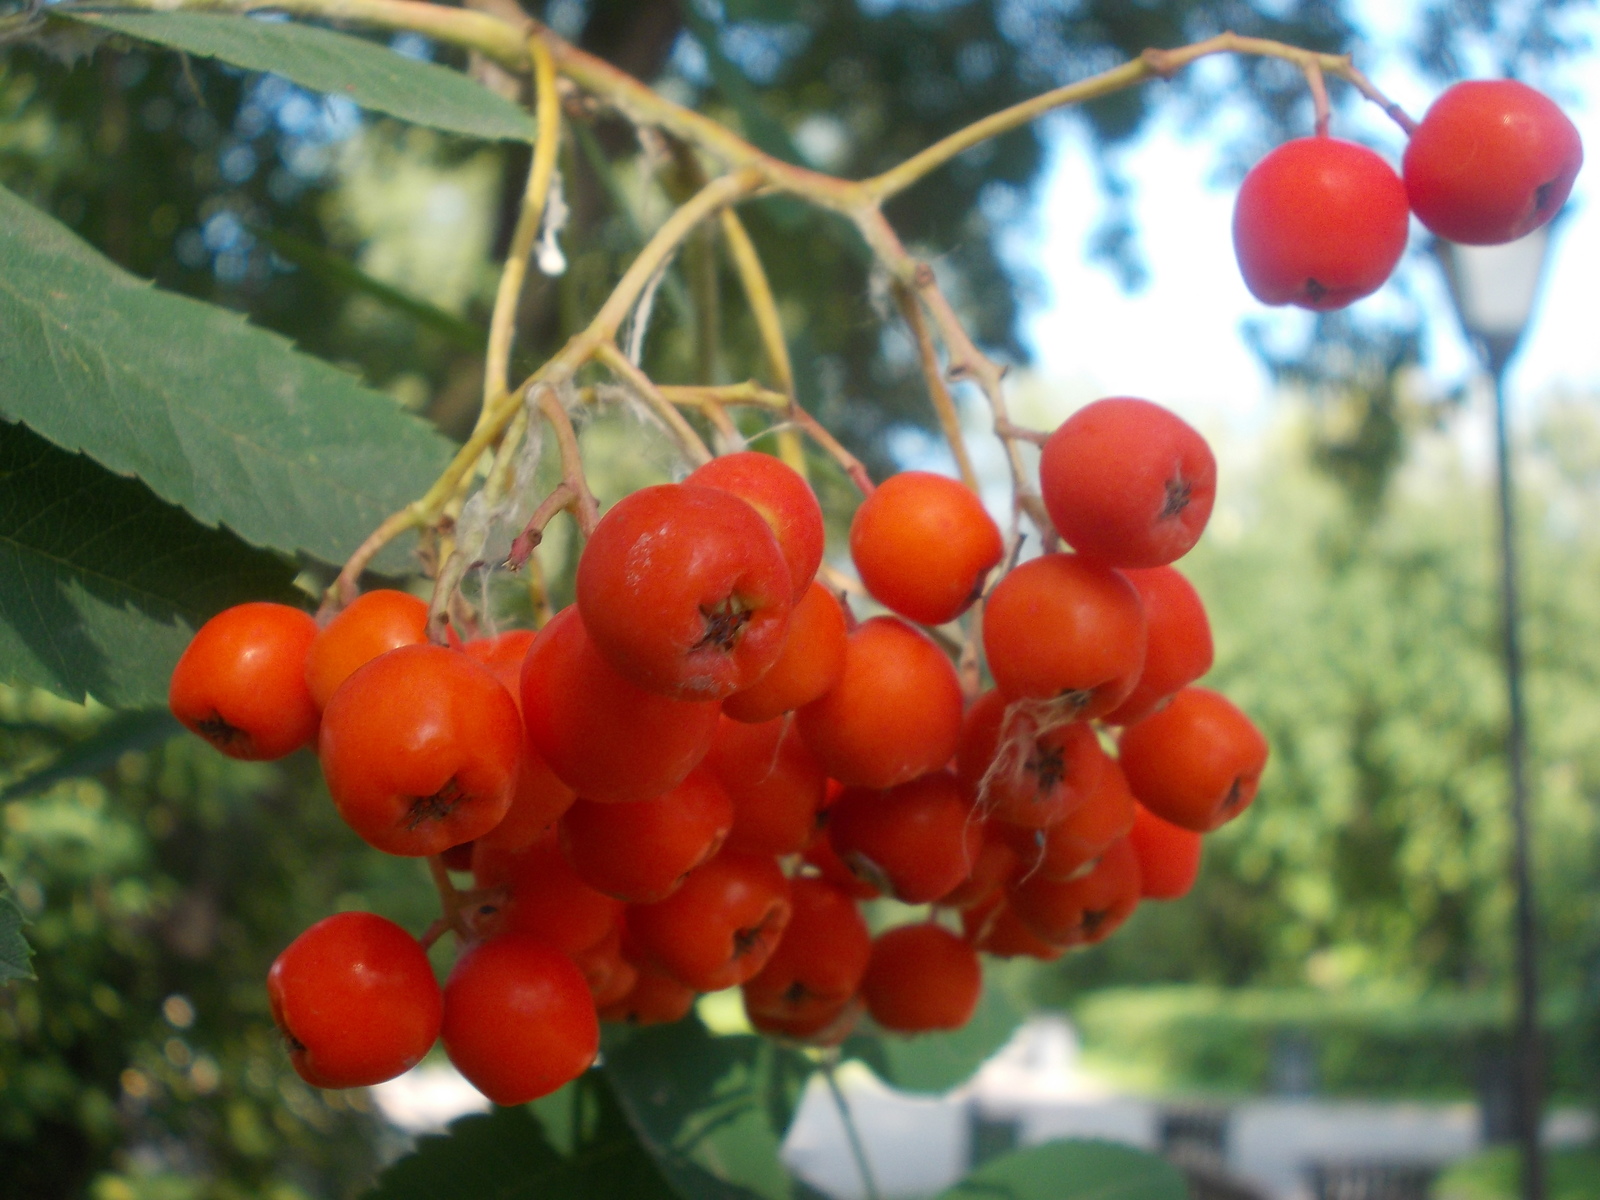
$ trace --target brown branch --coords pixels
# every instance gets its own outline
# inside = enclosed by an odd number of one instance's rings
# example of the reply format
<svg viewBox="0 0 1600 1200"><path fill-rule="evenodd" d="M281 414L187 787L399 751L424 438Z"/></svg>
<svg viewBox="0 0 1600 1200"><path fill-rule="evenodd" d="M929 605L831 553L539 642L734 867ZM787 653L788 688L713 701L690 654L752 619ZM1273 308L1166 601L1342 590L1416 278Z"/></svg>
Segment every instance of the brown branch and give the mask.
<svg viewBox="0 0 1600 1200"><path fill-rule="evenodd" d="M834 435L808 412L795 403L789 407L789 419L809 437L842 468L864 497L871 496L875 488L864 465L839 442Z"/></svg>
<svg viewBox="0 0 1600 1200"><path fill-rule="evenodd" d="M578 495L572 485L563 479L538 505L522 530L513 541L509 554L502 565L509 570L520 570L528 561L542 541L545 528L557 513L572 507Z"/></svg>

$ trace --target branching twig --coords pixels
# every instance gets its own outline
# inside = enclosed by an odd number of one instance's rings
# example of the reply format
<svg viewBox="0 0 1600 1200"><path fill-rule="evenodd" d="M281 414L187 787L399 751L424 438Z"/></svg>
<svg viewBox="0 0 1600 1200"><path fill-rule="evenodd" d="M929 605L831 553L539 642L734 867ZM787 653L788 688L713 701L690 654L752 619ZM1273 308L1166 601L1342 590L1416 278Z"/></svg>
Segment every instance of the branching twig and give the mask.
<svg viewBox="0 0 1600 1200"><path fill-rule="evenodd" d="M1312 91L1319 131L1325 130L1328 106L1324 76L1342 78L1410 133L1416 124L1344 57L1227 33L1180 48L1147 50L1136 59L978 120L879 175L860 181L844 180L775 159L711 118L674 103L602 60L566 42L540 23L499 4L494 14L408 0L123 0L119 8L247 13L262 9L415 32L477 52L509 69L535 75L539 132L526 198L497 300L479 426L425 496L385 520L346 563L329 595L328 604L347 602L372 555L403 531L436 528L462 493L483 452L495 446L531 388L562 442L563 472L582 531L590 530L598 512L581 474L570 424L551 389L569 387L579 368L599 356L634 387L667 423L693 459L710 453L674 407L685 400L667 394L615 348L619 327L691 232L716 214L746 292L777 389L790 399L790 424L814 438L868 494L872 485L860 463L794 401L794 378L771 289L753 246L730 206L761 191L784 192L852 219L897 284L930 381L930 392L966 482L976 478L959 436L948 392L936 375L937 349L924 312L944 346L950 379L972 379L985 395L1010 468L1017 512L1027 514L1049 546L1056 536L1021 462L1017 444L1037 438L1010 423L1001 382L1005 370L978 350L927 266L908 254L881 213L881 204L973 147L1052 111L1173 73L1205 56L1228 53L1273 57L1299 65ZM537 236L559 140L559 105L554 102L557 75L642 128L658 128L728 168L677 209L647 243L588 325L517 389L508 389L505 368L531 240ZM795 466L804 466L796 441L783 429L781 451Z"/></svg>
<svg viewBox="0 0 1600 1200"><path fill-rule="evenodd" d="M864 497L873 494L874 486L864 465L839 442L830 431L799 405L795 404L790 407L790 420L809 437L843 469Z"/></svg>
<svg viewBox="0 0 1600 1200"><path fill-rule="evenodd" d="M1020 127L1051 111L1096 99L1155 77L1166 78L1198 59L1226 52L1284 59L1301 66L1314 65L1321 71L1343 79L1369 100L1377 104L1409 135L1416 124L1352 65L1350 56L1320 53L1266 39L1224 33L1191 45L1169 50L1146 50L1140 57L1085 80L1056 89L998 112L951 134L893 168L861 184L866 194L879 203L908 187L963 152L991 138Z"/></svg>
<svg viewBox="0 0 1600 1200"><path fill-rule="evenodd" d="M777 388L791 401L797 400L792 364L778 309L770 283L757 251L742 221L732 209L725 209L720 218L722 231L758 332L771 376ZM778 432L779 457L804 476L806 465L800 440L792 430L785 429Z"/></svg>
<svg viewBox="0 0 1600 1200"><path fill-rule="evenodd" d="M897 282L915 295L936 324L947 351L947 375L952 379L969 379L978 384L990 408L997 431L1011 424L1002 385L1005 369L982 353L974 344L939 286L930 266L911 257L880 211L873 210L860 216L858 226L871 247ZM1002 435L1017 509L1026 513L1040 531L1052 529L1042 503L1031 483L1015 442Z"/></svg>
<svg viewBox="0 0 1600 1200"><path fill-rule="evenodd" d="M553 388L543 387L539 391L536 403L555 435L563 481L573 492L571 507L583 539L589 537L599 520L598 505L589 487L584 470L576 432Z"/></svg>
<svg viewBox="0 0 1600 1200"><path fill-rule="evenodd" d="M526 279L528 263L541 230L553 178L561 134L560 103L557 91L554 59L543 42L534 37L529 43L535 85L538 134L525 191L497 291L491 320L485 364L483 405L478 424L488 419L494 402L508 391L508 369L518 307Z"/></svg>
<svg viewBox="0 0 1600 1200"><path fill-rule="evenodd" d="M979 483L961 427L959 414L939 366L937 352L917 297L898 280L894 285L895 298L916 342L920 361L932 403L963 483L976 493L979 489Z"/></svg>
<svg viewBox="0 0 1600 1200"><path fill-rule="evenodd" d="M564 475L577 456L575 435L550 390L563 385L611 339L659 265L671 257L688 233L706 218L760 186L759 173L744 170L715 180L673 214L645 245L591 323L517 389L488 406L487 415L424 496L385 520L348 561L334 587L341 604L354 597L356 581L372 557L395 537L408 530L428 526L438 519L463 479L521 407L523 395L531 389L538 390L540 409L551 419L562 447ZM584 484L579 507L580 528L587 537L598 515L592 498Z"/></svg>
<svg viewBox="0 0 1600 1200"><path fill-rule="evenodd" d="M1301 64L1313 100L1315 133L1319 136L1328 136L1331 117L1331 108L1322 69L1320 63L1313 58Z"/></svg>
<svg viewBox="0 0 1600 1200"><path fill-rule="evenodd" d="M596 357L633 391L662 422L674 436L685 456L697 465L711 460L713 456L702 440L677 409L661 392L658 386L613 343L607 342L599 346Z"/></svg>
<svg viewBox="0 0 1600 1200"><path fill-rule="evenodd" d="M672 102L598 57L575 47L532 18L523 21L414 0L119 0L117 7L161 11L215 11L245 13L264 9L327 20L348 21L397 30L409 30L480 53L511 70L526 74L530 68L529 37L535 37L548 46L560 73L637 125L660 127L732 167L758 167L771 185L848 215L902 191L971 147L1023 125L1051 111L1103 96L1155 77L1165 77L1200 58L1225 52L1282 58L1297 64L1314 59L1325 73L1346 80L1410 134L1416 124L1352 65L1348 56L1314 52L1267 39L1242 37L1229 33L1173 50L1149 50L1133 61L1005 109L952 134L880 176L854 183L787 163L766 154L716 120Z"/></svg>
<svg viewBox="0 0 1600 1200"><path fill-rule="evenodd" d="M562 481L537 506L523 529L513 541L508 557L502 565L511 570L519 570L526 564L542 541L544 529L557 513L570 507L576 498L576 493L569 483Z"/></svg>

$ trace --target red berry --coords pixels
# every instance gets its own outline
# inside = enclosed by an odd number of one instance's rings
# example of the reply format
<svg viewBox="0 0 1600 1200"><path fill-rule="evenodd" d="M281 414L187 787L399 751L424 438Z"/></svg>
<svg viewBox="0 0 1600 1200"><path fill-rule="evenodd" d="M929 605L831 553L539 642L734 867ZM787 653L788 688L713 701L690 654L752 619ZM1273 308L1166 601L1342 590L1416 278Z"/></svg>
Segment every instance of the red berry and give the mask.
<svg viewBox="0 0 1600 1200"><path fill-rule="evenodd" d="M718 852L733 825L734 807L726 789L710 770L702 766L694 769L684 781L659 797L625 804L602 804L580 799L563 817L559 829L562 848L581 878L596 890L631 903L648 903L667 898L689 872Z"/></svg>
<svg viewBox="0 0 1600 1200"><path fill-rule="evenodd" d="M982 988L981 966L974 950L954 934L934 923L902 926L888 931L874 940L870 962L862 986L862 995L875 1022L889 1030L907 1033L956 1029L966 1024L975 1012Z"/></svg>
<svg viewBox="0 0 1600 1200"><path fill-rule="evenodd" d="M1409 214L1405 184L1383 159L1368 148L1324 135L1290 141L1274 149L1248 173L1238 193L1233 219L1234 248L1245 283L1256 298L1268 305L1292 304L1314 310L1339 309L1377 290L1390 276L1406 245Z"/></svg>
<svg viewBox="0 0 1600 1200"><path fill-rule="evenodd" d="M501 911L485 915L485 924L494 931L527 933L572 957L591 949L611 935L622 918L624 903L604 894L584 882L562 852L557 838L551 834L512 854L479 843L474 852L473 869L477 888L505 888L506 894Z"/></svg>
<svg viewBox="0 0 1600 1200"><path fill-rule="evenodd" d="M722 712L736 720L755 723L775 718L816 700L835 686L844 670L847 633L846 616L838 600L821 584L813 582L793 607L783 648L773 665L757 683L723 699Z"/></svg>
<svg viewBox="0 0 1600 1200"><path fill-rule="evenodd" d="M380 655L402 646L418 644L427 640L428 605L416 596L395 590L381 589L361 594L319 631L307 657L305 669L306 682L319 708L325 707L340 684L360 667Z"/></svg>
<svg viewBox="0 0 1600 1200"><path fill-rule="evenodd" d="M501 822L479 839L487 846L507 850L521 849L551 830L576 799L576 792L556 775L530 740L525 737L518 765L516 782L510 807ZM521 665L535 637L534 631L520 630L466 643L463 649L467 655L484 664L506 688L521 712Z"/></svg>
<svg viewBox="0 0 1600 1200"><path fill-rule="evenodd" d="M586 1070L597 1054L599 1030L595 1007L584 975L569 958L529 935L510 933L468 946L459 957L444 988L444 1018L441 1036L451 1061L474 1086L497 1105L519 1105L553 1092Z"/></svg>
<svg viewBox="0 0 1600 1200"><path fill-rule="evenodd" d="M1051 703L1050 717L1086 719L1099 716L1120 704L1133 689L1145 657L1146 623L1137 591L1117 570L1083 556L1056 553L1029 560L1010 572L993 590L983 612L983 639L988 663L998 688L1009 701L1032 700Z"/></svg>
<svg viewBox="0 0 1600 1200"><path fill-rule="evenodd" d="M1579 132L1556 104L1534 89L1514 80L1460 82L1447 90L1430 107L1410 139L1403 161L1406 192L1413 211L1428 229L1443 238L1466 244L1497 244L1515 240L1549 221L1565 202L1583 160Z"/></svg>
<svg viewBox="0 0 1600 1200"><path fill-rule="evenodd" d="M1136 809L1135 822L1127 837L1139 862L1142 894L1147 899L1176 899L1188 894L1197 878L1202 852L1202 835L1163 820L1141 805Z"/></svg>
<svg viewBox="0 0 1600 1200"><path fill-rule="evenodd" d="M599 1014L602 1020L640 1025L650 1025L676 1022L688 1014L694 1004L696 992L671 975L649 964L637 965L635 981L629 991L621 998L601 1006Z"/></svg>
<svg viewBox="0 0 1600 1200"><path fill-rule="evenodd" d="M748 503L725 491L692 485L667 484L639 489L616 503L600 522L584 549L576 574L576 601L593 644L617 671L644 689L683 700L717 700L756 683L781 653L795 589L788 566L768 525Z"/></svg>
<svg viewBox="0 0 1600 1200"><path fill-rule="evenodd" d="M742 985L746 1012L773 1019L804 1021L836 1013L858 990L871 954L871 935L853 899L819 879L801 878L792 881L793 915L776 949L761 971Z"/></svg>
<svg viewBox="0 0 1600 1200"><path fill-rule="evenodd" d="M997 689L981 694L966 714L956 766L963 785L976 798L980 812L1002 821L1039 829L1056 824L1092 793L1108 760L1092 728L1081 720L1046 728L1044 732L1026 704L1011 706Z"/></svg>
<svg viewBox="0 0 1600 1200"><path fill-rule="evenodd" d="M659 795L683 780L709 749L720 713L714 701L683 701L649 692L616 672L591 644L576 605L559 612L539 633L526 654L521 673L522 710L528 739L559 777L586 799L602 802L625 802Z"/></svg>
<svg viewBox="0 0 1600 1200"><path fill-rule="evenodd" d="M1122 571L1140 595L1147 621L1146 659L1133 691L1117 708L1102 718L1110 724L1130 724L1155 711L1178 690L1209 672L1213 658L1213 643L1208 619L1201 599L1190 583L1171 566Z"/></svg>
<svg viewBox="0 0 1600 1200"><path fill-rule="evenodd" d="M981 847L982 826L956 777L949 771L937 771L886 790L847 788L828 815L828 836L841 860L855 873L906 904L936 902L968 877Z"/></svg>
<svg viewBox="0 0 1600 1200"><path fill-rule="evenodd" d="M822 510L809 484L793 469L773 456L750 450L716 458L693 471L682 482L728 492L747 502L769 525L790 571L793 598L797 604L818 570L824 553L825 533Z"/></svg>
<svg viewBox="0 0 1600 1200"><path fill-rule="evenodd" d="M661 902L629 908L628 931L644 956L696 991L714 991L740 984L763 969L791 917L790 884L772 858L726 851L691 872L674 893Z"/></svg>
<svg viewBox="0 0 1600 1200"><path fill-rule="evenodd" d="M1043 961L1055 961L1066 952L1067 947L1050 943L1037 936L1017 916L1015 911L1005 897L996 894L985 904L963 912L963 928L969 943L980 952L1002 958L1031 957Z"/></svg>
<svg viewBox="0 0 1600 1200"><path fill-rule="evenodd" d="M844 670L835 688L798 711L795 718L805 740L829 776L843 783L878 788L890 787L944 766L953 755L959 739L962 703L960 685L950 660L926 635L896 618L879 616L862 623L848 637Z"/></svg>
<svg viewBox="0 0 1600 1200"><path fill-rule="evenodd" d="M1118 567L1152 567L1167 564L1187 553L1203 532L1212 509L1216 486L1216 463L1209 446L1200 434L1172 412L1148 401L1128 396L1096 400L1069 417L1046 441L1040 460L1041 491L1051 519L1065 541L1081 554Z"/></svg>
<svg viewBox="0 0 1600 1200"><path fill-rule="evenodd" d="M388 853L406 856L428 856L488 833L509 809L521 747L521 724L513 698L486 668L461 653L425 643L392 650L361 667L337 690L324 712L318 748L330 793L342 817L366 842Z"/></svg>
<svg viewBox="0 0 1600 1200"><path fill-rule="evenodd" d="M781 856L802 851L817 837L819 815L826 793L826 777L792 722L778 719L755 725L723 718L706 761L728 791L733 804L733 826L726 843L730 849Z"/></svg>
<svg viewBox="0 0 1600 1200"><path fill-rule="evenodd" d="M1138 859L1125 836L1109 844L1087 872L1066 881L1051 880L1040 875L1027 876L1012 888L1008 903L1022 924L1047 943L1063 946L1097 943L1109 936L1127 919L1142 898Z"/></svg>
<svg viewBox="0 0 1600 1200"><path fill-rule="evenodd" d="M803 858L808 867L815 870L817 876L841 892L858 899L871 899L879 897L882 893L876 885L854 874L839 857L828 837L824 836L814 840L804 852Z"/></svg>
<svg viewBox="0 0 1600 1200"><path fill-rule="evenodd" d="M441 994L425 952L415 938L389 920L363 911L334 914L310 927L276 958L268 974L267 987L273 1018L285 1037L295 1069L309 1084L324 1088L366 1087L396 1077L420 1061L439 1036L442 1014Z"/></svg>
<svg viewBox="0 0 1600 1200"><path fill-rule="evenodd" d="M195 635L174 669L169 691L169 705L176 718L223 753L236 759L267 760L283 757L317 737L318 710L305 683L306 654L317 633L314 618L299 609L257 601L232 607L208 620Z"/></svg>
<svg viewBox="0 0 1600 1200"><path fill-rule="evenodd" d="M985 906L1022 871L1022 860L1006 833L1009 827L998 821L984 821L980 848L966 879L937 902L941 907L968 910Z"/></svg>
<svg viewBox="0 0 1600 1200"><path fill-rule="evenodd" d="M931 472L907 471L889 477L858 507L850 528L851 556L869 593L894 612L923 624L936 625L955 619L977 599L988 573L1000 560L1004 549L1000 531L975 492L955 480Z"/></svg>
<svg viewBox="0 0 1600 1200"><path fill-rule="evenodd" d="M607 936L593 946L572 956L574 963L584 975L597 1010L621 1000L629 994L637 984L638 970L622 954L622 926L619 921Z"/></svg>
<svg viewBox="0 0 1600 1200"><path fill-rule="evenodd" d="M1128 833L1135 819L1136 802L1118 763L1108 760L1090 796L1058 823L1040 831L996 822L997 828L1019 855L1022 877L1036 876L1052 880L1070 880L1102 854L1108 846Z"/></svg>
<svg viewBox="0 0 1600 1200"><path fill-rule="evenodd" d="M753 1011L747 1013L751 1026L767 1036L795 1041L816 1047L831 1047L840 1045L855 1029L864 1006L858 997L854 997L833 1008L799 1017L782 1014Z"/></svg>
<svg viewBox="0 0 1600 1200"><path fill-rule="evenodd" d="M1203 833L1215 829L1240 814L1253 801L1269 754L1267 741L1250 719L1224 696L1208 689L1192 687L1179 691L1166 708L1124 730L1119 746L1120 763L1135 797L1154 814L1184 828Z"/></svg>

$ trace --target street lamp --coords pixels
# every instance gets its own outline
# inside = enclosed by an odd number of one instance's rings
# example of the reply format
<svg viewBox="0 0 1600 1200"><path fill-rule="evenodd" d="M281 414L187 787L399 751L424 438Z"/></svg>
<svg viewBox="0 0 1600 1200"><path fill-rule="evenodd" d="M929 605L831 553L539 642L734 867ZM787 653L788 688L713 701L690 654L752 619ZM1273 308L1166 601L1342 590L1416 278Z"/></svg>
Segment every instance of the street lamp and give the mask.
<svg viewBox="0 0 1600 1200"><path fill-rule="evenodd" d="M1508 710L1506 745L1513 838L1511 869L1515 891L1515 940L1517 979L1514 1103L1515 1130L1522 1151L1523 1200L1544 1200L1544 1175L1540 1141L1542 1076L1538 1023L1538 984L1535 919L1529 859L1526 769L1526 723L1519 627L1518 573L1504 384L1506 370L1529 323L1548 249L1550 226L1546 225L1514 242L1490 247L1463 246L1443 241L1434 243L1458 318L1492 379L1498 495L1503 656Z"/></svg>

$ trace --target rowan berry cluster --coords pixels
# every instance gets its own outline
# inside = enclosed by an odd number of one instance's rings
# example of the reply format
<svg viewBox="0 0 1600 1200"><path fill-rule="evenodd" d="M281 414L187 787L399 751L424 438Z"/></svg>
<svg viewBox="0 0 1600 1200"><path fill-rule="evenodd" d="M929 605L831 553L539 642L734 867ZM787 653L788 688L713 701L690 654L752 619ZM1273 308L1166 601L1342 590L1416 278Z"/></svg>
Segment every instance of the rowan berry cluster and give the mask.
<svg viewBox="0 0 1600 1200"><path fill-rule="evenodd" d="M1183 896L1198 874L1202 839L1252 803L1269 748L1252 721L1218 692L1194 685L1212 666L1212 637L1200 597L1172 564L1196 543L1211 513L1217 467L1205 440L1168 410L1120 396L1087 405L1039 443L1040 556L1005 564L1008 543L972 489L936 474L908 470L865 492L848 543L864 591L888 612L860 620L818 574L824 555L823 514L806 480L775 457L745 451L713 459L681 481L628 494L594 523L577 566L574 602L537 630L432 643L428 605L405 592L369 591L322 621L280 604L242 604L205 624L176 667L169 696L176 716L227 755L268 760L315 742L332 800L349 826L379 851L430 859L445 915L421 940L373 914L339 913L306 930L272 965L268 992L297 1070L318 1087L369 1085L407 1070L439 1040L462 1073L496 1103L517 1104L557 1089L594 1060L600 1021L677 1021L702 993L740 986L751 1025L776 1037L834 1045L867 1013L882 1029L906 1033L960 1027L978 1005L982 954L1049 959L1110 936L1142 900ZM1402 180L1369 150L1320 135L1282 146L1250 173L1239 196L1234 235L1247 284L1266 302L1332 308L1375 290L1403 251L1409 211L1440 235L1474 243L1509 240L1548 220L1564 201L1582 158L1575 130L1547 99L1516 83L1451 88L1415 129ZM924 920L871 934L860 904L879 895L930 908ZM425 949L448 928L463 945L441 990Z"/></svg>
<svg viewBox="0 0 1600 1200"><path fill-rule="evenodd" d="M991 580L1005 553L1002 534L973 491L940 475L909 470L888 479L859 506L849 548L866 592L890 612L860 621L816 575L825 550L822 512L807 482L776 458L748 451L717 458L677 483L644 488L615 503L598 523L579 560L574 601L539 630L431 645L426 604L405 592L369 591L324 623L283 605L245 604L203 626L173 674L171 707L188 726L234 757L272 759L314 740L332 799L349 826L376 848L474 875L450 922L466 943L440 992L421 941L374 914L341 913L309 929L279 957L268 980L274 1011L301 1075L319 1087L377 1083L413 1065L439 1038L464 1075L498 1103L517 1103L554 1089L593 1060L600 1018L653 1024L683 1017L698 994L740 985L751 1024L770 1034L822 1044L842 1039L864 1010L884 1029L910 1033L965 1024L979 1000L981 952L1049 958L1109 935L1143 897L1185 893L1197 870L1200 837L1252 801L1267 745L1245 716L1216 693L1188 686L1211 666L1210 634L1198 596L1169 563L1194 545L1212 508L1216 464L1203 438L1171 413L1142 399L1108 398L1079 411L1043 444L1041 496L1065 544ZM995 687L967 700L950 654L927 630L957 620L982 598L981 639ZM926 920L871 936L859 902L880 895L934 908Z"/></svg>
<svg viewBox="0 0 1600 1200"><path fill-rule="evenodd" d="M1279 145L1249 172L1238 194L1232 227L1236 253L1247 287L1262 302L1325 310L1340 308L1377 290L1390 276L1406 245L1410 213L1439 238L1473 246L1510 242L1547 223L1564 204L1583 161L1580 136L1572 123L1552 100L1516 80L1462 82L1443 92L1411 133L1399 175L1370 148L1320 134Z"/></svg>

